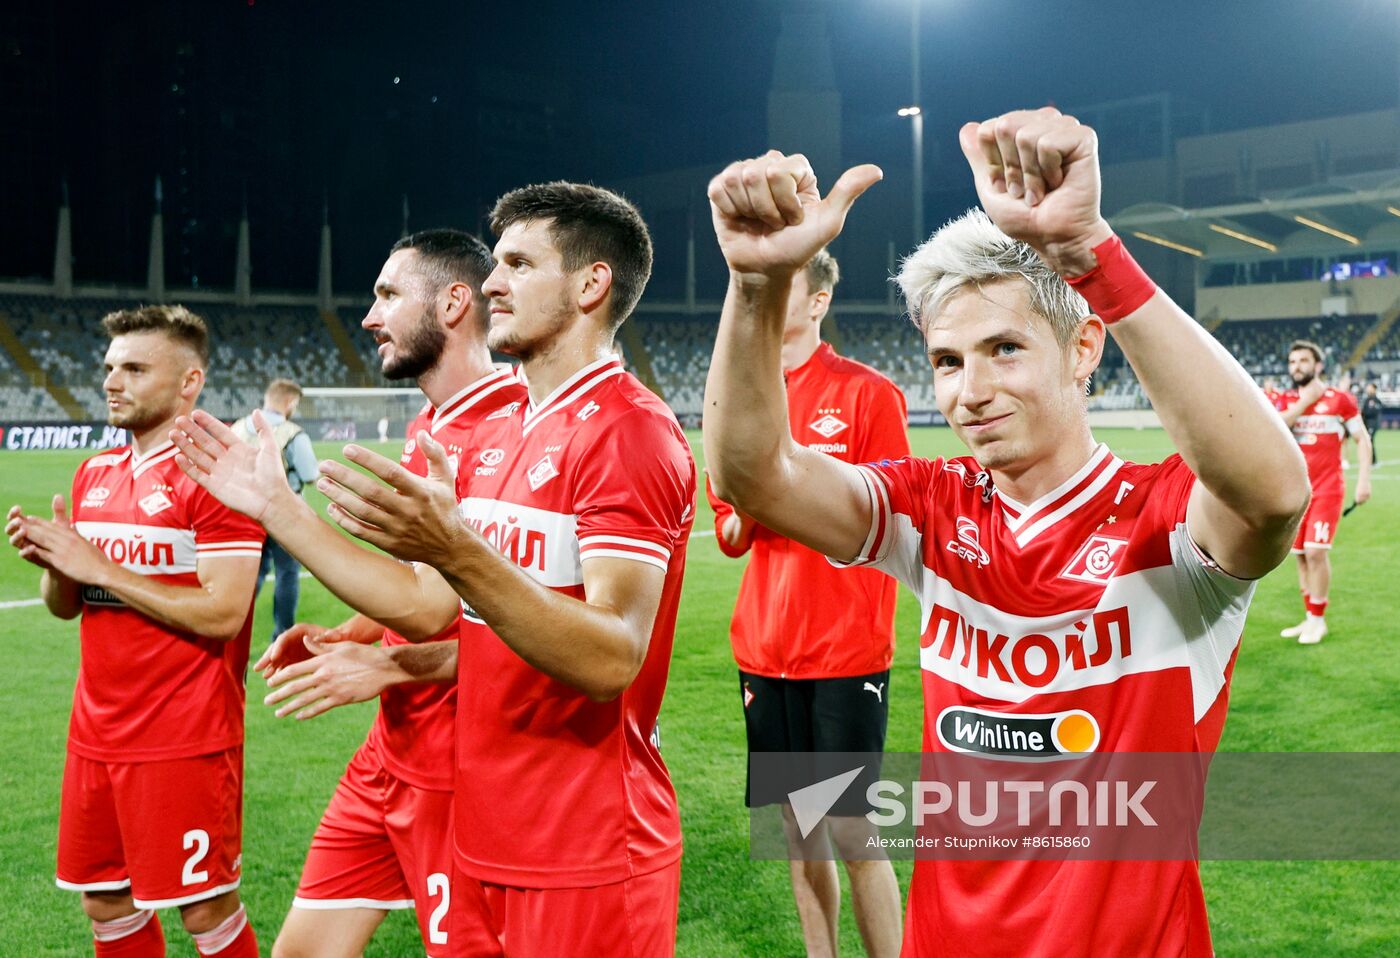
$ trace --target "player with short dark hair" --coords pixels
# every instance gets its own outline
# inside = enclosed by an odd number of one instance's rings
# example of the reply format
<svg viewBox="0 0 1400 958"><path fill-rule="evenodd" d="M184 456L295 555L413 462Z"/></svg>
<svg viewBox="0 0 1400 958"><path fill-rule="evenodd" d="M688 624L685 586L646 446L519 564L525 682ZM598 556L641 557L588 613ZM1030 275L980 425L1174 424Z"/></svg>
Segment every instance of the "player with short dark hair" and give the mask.
<svg viewBox="0 0 1400 958"><path fill-rule="evenodd" d="M455 680L366 685L363 678L408 638L358 613L332 629L302 623L283 632L255 666L276 686L290 679L299 663L308 663L328 681L356 682L356 701L379 695L381 704L366 740L352 757L312 839L294 900L273 949L275 958L347 958L360 955L389 911L414 908L427 954L436 958L447 953L452 864L450 843L453 743L457 690ZM525 392L508 369L494 368L486 346L487 306L480 288L494 264L487 246L472 235L451 228L416 233L394 243L374 285L374 301L361 323L378 341L382 369L388 378L414 377L429 400L409 427L399 463L413 475L426 476L429 462L416 438L421 429L442 446L452 466L473 460L473 435L485 418L525 399ZM429 640L438 648L457 642L455 618ZM373 564L363 552L365 582L373 576ZM320 524L325 533L338 536L325 522Z"/></svg>
<svg viewBox="0 0 1400 958"><path fill-rule="evenodd" d="M457 710L450 951L454 955L664 955L674 952L681 848L676 798L653 736L666 679L695 494L695 468L684 436L667 406L623 370L613 350L614 331L644 286L651 243L636 209L617 195L592 186L548 184L507 194L498 206L497 266L482 288L492 311L487 344L520 358L530 398L482 421L473 436L480 453L461 462L454 484L445 449L422 429L415 438L429 462L426 479L352 444L345 455L373 476L331 462L321 466L333 519L346 530L414 566L381 557L371 563L286 494L270 498L256 480L272 454L248 455L212 419L181 420L178 440L192 475L232 505L259 517L285 543L300 543L303 560L328 587L358 610L413 639L429 638L461 616L459 649L409 645L388 650L401 680L461 677ZM308 662L290 666L277 696L289 709L323 710L349 700ZM577 259L565 255L573 223L581 223Z"/></svg>
<svg viewBox="0 0 1400 958"><path fill-rule="evenodd" d="M1291 549L1296 558L1305 612L1305 620L1280 632L1283 637L1295 637L1300 644L1318 644L1329 630L1325 619L1331 580L1330 551L1338 531L1345 495L1345 483L1342 474L1342 445L1349 434L1358 444L1358 473L1354 501L1364 504L1371 496L1372 443L1353 395L1322 380L1326 354L1316 342L1300 339L1290 344L1287 360L1293 388L1277 394L1274 403L1303 451L1312 488L1311 502Z"/></svg>
<svg viewBox="0 0 1400 958"><path fill-rule="evenodd" d="M730 626L751 763L758 753L797 751L883 752L889 705L889 671L894 649L895 580L879 571L837 571L818 553L765 528L711 494L719 546L731 558L749 554ZM819 335L840 275L836 259L824 248L795 274L785 318L781 356L788 416L797 443L849 463L909 455L906 401L896 385L873 368L838 355ZM781 803L791 855L790 876L808 954L836 953L841 892L831 848L844 860L851 887L852 908L869 956L897 955L902 921L898 886L889 860L870 855L865 786L880 776L872 763L855 787L805 837L801 834L785 793L759 794L750 778L745 797L750 808Z"/></svg>
<svg viewBox="0 0 1400 958"><path fill-rule="evenodd" d="M563 270L574 272L593 262L603 261L611 266L609 315L615 331L631 314L649 278L652 266L652 246L649 232L637 209L619 195L590 185L556 181L517 189L501 196L491 213L491 229L498 237L515 224L546 223L551 243L559 250ZM492 346L505 352L505 345Z"/></svg>
<svg viewBox="0 0 1400 958"><path fill-rule="evenodd" d="M104 358L108 422L129 430L131 444L89 458L73 481L71 519L63 495L53 496L53 520L25 515L17 505L9 511L7 533L22 557L42 568L41 593L48 609L62 619L80 618L81 659L70 726L60 812L58 886L81 892L84 911L92 921L95 955L148 958L166 953L157 908L177 907L200 955L257 958L257 942L240 900L244 685L254 584L263 536L256 524L228 509L178 470L168 433L177 417L190 414L205 382L209 338L202 319L180 306L150 306L110 313L101 324L112 340Z"/></svg>
<svg viewBox="0 0 1400 958"><path fill-rule="evenodd" d="M846 171L823 200L805 157L776 154L732 164L709 184L714 225L732 274L706 390L705 445L715 489L763 524L844 564L872 566L895 575L919 596L923 612L920 658L925 700L924 752L972 751L981 762L1007 761L1006 751L978 740L950 742L938 717L948 709L988 726L1024 717L1073 719L1082 734L1059 743L1037 735L1012 755L1011 774L1068 752L1212 751L1222 731L1233 664L1254 582L1282 560L1309 497L1303 459L1258 389L1238 363L1142 273L1101 216L1096 136L1072 118L1048 107L964 125L960 137L983 208L947 225L904 261L899 283L926 344L938 407L972 456L848 464L793 442L782 400L781 333L791 276L838 233L853 202L881 174L871 166ZM903 945L905 956L1212 955L1199 872L1193 861L963 860L920 858L914 865ZM1108 323L1180 453L1152 466L1123 462L1091 437L1084 389L1101 356Z"/></svg>

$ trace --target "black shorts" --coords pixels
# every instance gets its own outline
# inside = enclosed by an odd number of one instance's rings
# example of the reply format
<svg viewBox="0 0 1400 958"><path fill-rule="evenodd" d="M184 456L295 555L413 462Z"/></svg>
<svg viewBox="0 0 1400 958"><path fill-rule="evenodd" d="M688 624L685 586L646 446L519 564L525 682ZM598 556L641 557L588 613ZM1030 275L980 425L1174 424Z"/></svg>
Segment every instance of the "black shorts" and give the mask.
<svg viewBox="0 0 1400 958"><path fill-rule="evenodd" d="M829 752L882 753L887 729L889 670L868 675L823 679L781 679L739 672L740 689L751 763L756 753L810 753ZM871 762L854 787L848 789L829 814L838 815L863 815L871 809L865 798L865 785L879 778L879 762ZM746 777L745 803L749 808L787 803L787 787L768 788L755 795L751 774Z"/></svg>

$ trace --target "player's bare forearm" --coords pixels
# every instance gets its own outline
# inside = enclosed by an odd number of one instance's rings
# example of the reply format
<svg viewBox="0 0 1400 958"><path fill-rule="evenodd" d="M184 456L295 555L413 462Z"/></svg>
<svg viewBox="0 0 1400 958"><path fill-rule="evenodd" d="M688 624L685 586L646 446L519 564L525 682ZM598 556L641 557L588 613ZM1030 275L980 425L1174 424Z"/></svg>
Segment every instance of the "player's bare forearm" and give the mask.
<svg viewBox="0 0 1400 958"><path fill-rule="evenodd" d="M855 557L869 532L870 514L863 483L853 466L797 445L791 437L781 366L781 334L791 276L770 283L747 273L731 277L706 386L704 424L706 460L715 494L760 524L823 553L845 559Z"/></svg>
<svg viewBox="0 0 1400 958"><path fill-rule="evenodd" d="M448 681L456 678L458 667L458 653L459 645L456 639L407 645L396 645L385 650L403 676L394 684L426 683Z"/></svg>
<svg viewBox="0 0 1400 958"><path fill-rule="evenodd" d="M110 592L128 606L174 629L221 641L230 641L238 636L247 617L252 601L258 563L256 558L219 558L219 571L212 576L202 568L200 585L176 585L135 573L112 562L91 584Z"/></svg>
<svg viewBox="0 0 1400 958"><path fill-rule="evenodd" d="M1135 371L1174 445L1203 485L1224 505L1247 523L1260 529L1289 524L1307 505L1309 490L1306 468L1297 444L1248 374L1221 344L1175 305L1165 293L1158 291L1142 308L1109 328Z"/></svg>
<svg viewBox="0 0 1400 958"><path fill-rule="evenodd" d="M459 608L449 589L428 595L414 567L382 553L362 548L316 515L309 505L298 497L267 513L263 523L271 536L333 594L358 613L409 638L418 639L434 636L454 620Z"/></svg>
<svg viewBox="0 0 1400 958"><path fill-rule="evenodd" d="M360 644L372 644L382 638L384 628L383 624L361 613L357 612L349 618L332 629L342 641L348 641Z"/></svg>
<svg viewBox="0 0 1400 958"><path fill-rule="evenodd" d="M1364 489L1369 497L1372 466L1373 444L1367 431L1363 428L1358 428L1353 435L1357 442L1358 456L1358 466L1357 487L1358 493Z"/></svg>
<svg viewBox="0 0 1400 958"><path fill-rule="evenodd" d="M584 564L585 601L542 586L473 531L471 542L465 544L440 569L446 581L503 642L532 667L600 702L618 697L632 681L644 661L664 577L662 570L626 559L592 559ZM600 568L608 574L599 578Z"/></svg>
<svg viewBox="0 0 1400 958"><path fill-rule="evenodd" d="M703 438L709 474L716 496L752 515L751 502L764 492L780 495L779 487L785 480L784 460L793 453L781 368L782 327L791 281L790 275L774 278L737 274L731 277L706 383Z"/></svg>
<svg viewBox="0 0 1400 958"><path fill-rule="evenodd" d="M81 613L83 605L80 585L66 576L52 570L44 570L40 583L41 597L51 614L60 619L69 620L75 618Z"/></svg>

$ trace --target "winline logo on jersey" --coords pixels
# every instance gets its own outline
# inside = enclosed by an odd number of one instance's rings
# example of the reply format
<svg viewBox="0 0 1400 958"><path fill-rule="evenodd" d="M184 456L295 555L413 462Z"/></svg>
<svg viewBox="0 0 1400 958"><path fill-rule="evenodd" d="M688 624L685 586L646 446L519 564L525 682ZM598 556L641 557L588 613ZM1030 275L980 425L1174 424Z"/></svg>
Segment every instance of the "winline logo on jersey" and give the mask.
<svg viewBox="0 0 1400 958"><path fill-rule="evenodd" d="M831 858L838 855L821 826L832 817L847 818L839 857L986 860L1020 859L1145 861L1227 859L1400 860L1400 831L1392 827L1400 813L1400 754L1099 752L1099 728L1088 713L1006 716L996 723L976 709L947 709L939 718L936 732L945 751L926 753L753 753L750 758L750 856L756 859ZM780 810L788 805L802 842L789 842ZM851 847L850 819L863 819L861 847Z"/></svg>

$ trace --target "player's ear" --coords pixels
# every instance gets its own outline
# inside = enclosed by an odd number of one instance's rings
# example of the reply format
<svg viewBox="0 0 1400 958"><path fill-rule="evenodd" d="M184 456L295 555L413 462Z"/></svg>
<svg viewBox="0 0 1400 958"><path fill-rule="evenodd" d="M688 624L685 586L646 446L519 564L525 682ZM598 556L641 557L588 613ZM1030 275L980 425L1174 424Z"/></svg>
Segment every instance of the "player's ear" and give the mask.
<svg viewBox="0 0 1400 958"><path fill-rule="evenodd" d="M470 285L463 282L454 282L445 286L439 295L439 313L444 323L449 329L453 328L470 313L474 299L474 294Z"/></svg>
<svg viewBox="0 0 1400 958"><path fill-rule="evenodd" d="M1087 380L1098 367L1100 363L1106 336L1106 328L1101 318L1091 313L1080 322L1074 339L1070 345L1073 363L1072 377L1076 382Z"/></svg>
<svg viewBox="0 0 1400 958"><path fill-rule="evenodd" d="M205 382L205 371L197 366L187 368L183 376L180 391L183 398L192 399L198 396Z"/></svg>
<svg viewBox="0 0 1400 958"><path fill-rule="evenodd" d="M598 261L579 271L583 281L578 300L581 312L591 313L605 303L612 286L613 278L612 270L608 263Z"/></svg>

